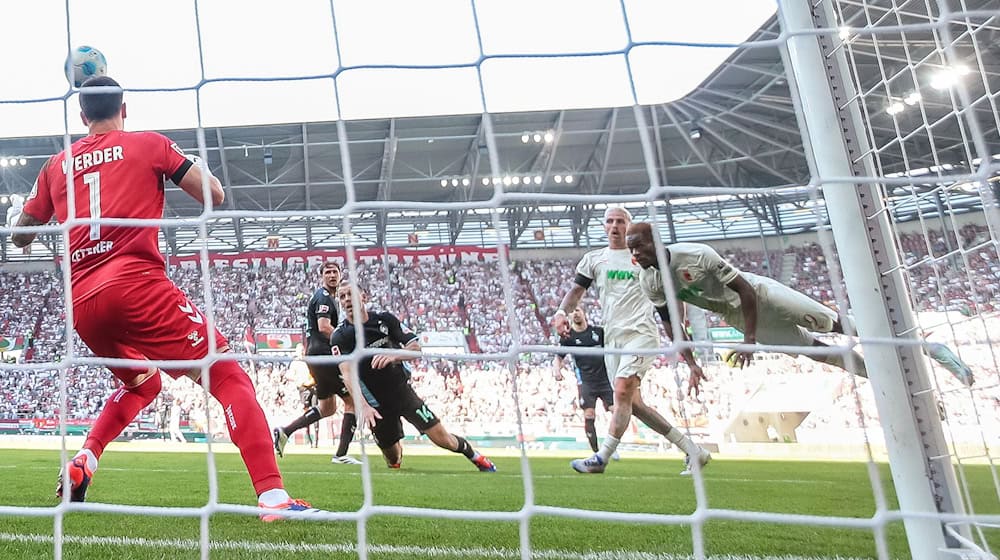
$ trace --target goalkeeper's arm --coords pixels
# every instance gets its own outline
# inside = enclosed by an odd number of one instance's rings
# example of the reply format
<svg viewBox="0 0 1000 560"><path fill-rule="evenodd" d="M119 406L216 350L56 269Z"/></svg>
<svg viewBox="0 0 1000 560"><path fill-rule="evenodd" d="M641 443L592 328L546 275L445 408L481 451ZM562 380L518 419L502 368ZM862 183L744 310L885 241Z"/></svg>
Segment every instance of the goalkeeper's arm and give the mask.
<svg viewBox="0 0 1000 560"><path fill-rule="evenodd" d="M31 244L36 237L36 233L32 232L18 232L11 235L11 240L15 247L22 248ZM26 227L43 225L46 223L37 219L25 212L21 211L17 216L16 227ZM11 216L12 221L15 216Z"/></svg>
<svg viewBox="0 0 1000 560"><path fill-rule="evenodd" d="M179 178L175 176L171 178L182 190L201 203L205 203L204 179L206 175L213 206L219 206L224 202L225 194L220 182L208 169L207 165L203 165L201 158L191 154L184 155L192 163L183 165L181 169L188 167Z"/></svg>

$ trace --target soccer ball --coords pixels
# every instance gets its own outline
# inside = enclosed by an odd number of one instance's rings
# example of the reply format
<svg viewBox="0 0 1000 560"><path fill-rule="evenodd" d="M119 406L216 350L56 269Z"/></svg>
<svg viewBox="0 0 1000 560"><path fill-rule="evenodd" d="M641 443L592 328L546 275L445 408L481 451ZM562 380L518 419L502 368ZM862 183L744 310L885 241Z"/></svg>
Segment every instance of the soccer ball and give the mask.
<svg viewBox="0 0 1000 560"><path fill-rule="evenodd" d="M97 76L102 76L107 74L107 62L105 56L98 49L88 46L80 46L73 50L66 64L66 68L67 74L72 76L73 86L79 88L87 79Z"/></svg>

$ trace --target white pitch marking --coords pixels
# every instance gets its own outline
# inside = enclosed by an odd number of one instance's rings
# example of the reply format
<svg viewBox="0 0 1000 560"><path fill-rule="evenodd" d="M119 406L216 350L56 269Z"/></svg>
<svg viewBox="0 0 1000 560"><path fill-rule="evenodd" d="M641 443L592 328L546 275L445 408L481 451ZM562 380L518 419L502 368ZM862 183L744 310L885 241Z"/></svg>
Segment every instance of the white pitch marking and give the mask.
<svg viewBox="0 0 1000 560"><path fill-rule="evenodd" d="M708 476L705 481L711 482L800 484L805 485L834 485L839 483L834 481L807 479L766 479L719 477ZM668 482L674 481L688 483L692 479L667 472L662 475L640 475L636 476L616 475L602 475L602 479L625 480L633 481L642 480ZM410 476L449 477L462 477L479 474L472 471L468 473L445 473L429 471L409 471L405 470L380 473L378 469L372 469L375 475L384 474L391 477ZM284 474L315 476L360 476L360 470L349 470L339 467L326 471L312 471L282 470ZM101 467L100 471L166 473L176 473L177 469ZM533 479L582 479L581 475L573 473L564 475L544 474L532 474ZM34 466L0 465L1 469L50 470L50 467ZM506 477L522 477L520 472L491 473L489 478ZM228 469L216 469L218 474L245 474L246 470Z"/></svg>
<svg viewBox="0 0 1000 560"><path fill-rule="evenodd" d="M490 548L427 547L392 545L370 545L366 548L370 553L395 557L420 555L434 558L447 557L465 558L470 557L505 559L521 559L521 551L516 549ZM223 540L210 542L210 549L262 553L285 553L317 552L328 554L356 554L357 546L353 543L325 544L259 542ZM692 555L619 550L586 552L554 549L531 549L532 558L550 560L693 560ZM200 550L200 541L192 539L157 539L66 535L62 542L87 546L124 546L189 550ZM707 557L708 560L862 560L857 558L843 557L763 556L743 555L716 555ZM33 544L54 544L54 537L49 535L31 534L0 533L0 541Z"/></svg>

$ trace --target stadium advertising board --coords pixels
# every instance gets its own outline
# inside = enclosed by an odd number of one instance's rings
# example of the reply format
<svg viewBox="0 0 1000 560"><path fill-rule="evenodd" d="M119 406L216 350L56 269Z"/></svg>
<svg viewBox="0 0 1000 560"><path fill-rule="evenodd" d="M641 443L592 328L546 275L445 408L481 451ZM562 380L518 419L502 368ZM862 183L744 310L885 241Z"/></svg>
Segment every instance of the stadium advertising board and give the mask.
<svg viewBox="0 0 1000 560"><path fill-rule="evenodd" d="M25 337L21 336L8 336L0 335L0 352L8 352L12 351L23 350L25 346Z"/></svg>
<svg viewBox="0 0 1000 560"><path fill-rule="evenodd" d="M420 334L420 343L422 348L428 352L442 354L461 354L469 352L466 339L463 333L459 331L425 331Z"/></svg>
<svg viewBox="0 0 1000 560"><path fill-rule="evenodd" d="M497 249L468 246L436 246L422 249L378 248L355 249L355 256L359 262L368 263L378 262L386 258L392 263L437 262L492 262L498 259ZM327 261L345 262L347 254L345 250L331 250L327 251L261 251L232 254L210 253L207 258L213 267L226 267L256 269L261 268L282 268L298 266L314 268ZM201 255L171 256L168 263L185 268L197 268L201 261Z"/></svg>
<svg viewBox="0 0 1000 560"><path fill-rule="evenodd" d="M291 352L295 350L296 345L304 343L304 336L301 330L297 329L259 329L254 334L256 351L264 353L273 352Z"/></svg>

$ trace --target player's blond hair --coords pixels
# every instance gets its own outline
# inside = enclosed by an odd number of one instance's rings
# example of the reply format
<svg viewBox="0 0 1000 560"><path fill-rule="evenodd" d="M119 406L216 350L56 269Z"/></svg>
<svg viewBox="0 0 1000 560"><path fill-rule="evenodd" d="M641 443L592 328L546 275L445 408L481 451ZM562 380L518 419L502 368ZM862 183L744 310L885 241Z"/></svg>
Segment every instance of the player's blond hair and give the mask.
<svg viewBox="0 0 1000 560"><path fill-rule="evenodd" d="M626 208L621 206L608 206L604 212L604 219L606 220L611 212L616 210L622 212L627 218L630 223L633 219L633 216L630 211Z"/></svg>

